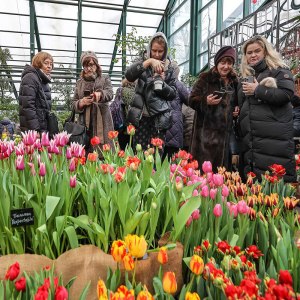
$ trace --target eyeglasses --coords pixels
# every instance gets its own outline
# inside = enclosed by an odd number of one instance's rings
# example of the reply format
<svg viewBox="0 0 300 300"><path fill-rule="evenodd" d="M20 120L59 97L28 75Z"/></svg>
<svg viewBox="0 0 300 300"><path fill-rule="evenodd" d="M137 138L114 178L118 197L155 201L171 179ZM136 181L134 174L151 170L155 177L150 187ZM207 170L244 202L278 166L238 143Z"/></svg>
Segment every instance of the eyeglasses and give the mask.
<svg viewBox="0 0 300 300"><path fill-rule="evenodd" d="M97 65L93 64L89 64L87 65L86 65L82 68L85 70L91 69Z"/></svg>

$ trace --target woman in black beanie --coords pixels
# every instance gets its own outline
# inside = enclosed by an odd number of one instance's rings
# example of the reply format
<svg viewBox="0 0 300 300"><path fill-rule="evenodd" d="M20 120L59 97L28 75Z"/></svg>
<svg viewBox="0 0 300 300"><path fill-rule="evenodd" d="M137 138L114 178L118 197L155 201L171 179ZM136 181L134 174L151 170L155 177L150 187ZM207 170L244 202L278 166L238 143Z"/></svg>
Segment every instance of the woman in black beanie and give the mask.
<svg viewBox="0 0 300 300"><path fill-rule="evenodd" d="M207 72L201 73L192 90L189 100L190 105L195 111L195 116L190 151L193 156L198 161L200 168L204 161L210 161L213 167L213 171L216 172L218 167L224 166L229 170L231 167L231 160L229 148L230 137L232 130L232 122L233 116L238 116L237 97L237 76L233 68L235 61L236 53L233 47L229 46L223 46L216 54L214 60L214 66Z"/></svg>

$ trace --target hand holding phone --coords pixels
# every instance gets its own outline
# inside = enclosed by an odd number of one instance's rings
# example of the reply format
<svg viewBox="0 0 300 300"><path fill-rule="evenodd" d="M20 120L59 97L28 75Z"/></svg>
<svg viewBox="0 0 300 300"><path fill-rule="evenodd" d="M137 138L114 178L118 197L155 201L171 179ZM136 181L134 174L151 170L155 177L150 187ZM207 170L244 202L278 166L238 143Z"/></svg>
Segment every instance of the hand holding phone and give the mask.
<svg viewBox="0 0 300 300"><path fill-rule="evenodd" d="M214 91L213 94L213 96L217 96L217 98L222 98L223 99L225 95L225 92L218 91Z"/></svg>
<svg viewBox="0 0 300 300"><path fill-rule="evenodd" d="M84 90L84 97L90 97L88 98L92 97L90 90Z"/></svg>

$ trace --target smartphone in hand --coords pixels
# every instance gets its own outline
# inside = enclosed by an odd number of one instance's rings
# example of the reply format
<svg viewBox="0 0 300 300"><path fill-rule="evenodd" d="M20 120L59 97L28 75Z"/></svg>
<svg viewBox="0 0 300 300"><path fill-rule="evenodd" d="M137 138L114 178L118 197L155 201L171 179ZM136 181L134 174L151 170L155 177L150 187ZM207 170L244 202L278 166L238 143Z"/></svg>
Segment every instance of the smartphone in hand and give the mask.
<svg viewBox="0 0 300 300"><path fill-rule="evenodd" d="M215 96L217 96L217 98L224 98L225 94L225 92L218 91L214 91L213 94Z"/></svg>
<svg viewBox="0 0 300 300"><path fill-rule="evenodd" d="M91 98L92 97L91 94L90 90L84 90L84 97L87 97Z"/></svg>

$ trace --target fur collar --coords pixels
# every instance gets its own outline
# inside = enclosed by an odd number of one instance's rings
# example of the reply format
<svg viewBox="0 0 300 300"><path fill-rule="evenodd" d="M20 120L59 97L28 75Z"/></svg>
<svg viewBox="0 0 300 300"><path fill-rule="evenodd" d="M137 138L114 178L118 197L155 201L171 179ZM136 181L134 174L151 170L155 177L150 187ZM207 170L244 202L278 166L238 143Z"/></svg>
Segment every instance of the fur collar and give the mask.
<svg viewBox="0 0 300 300"><path fill-rule="evenodd" d="M214 83L219 83L221 79L221 77L219 73L217 72L215 67L214 67L209 70L209 71L201 73L199 76L199 79L209 82ZM233 70L228 76L230 81L238 83L238 79L236 74Z"/></svg>

